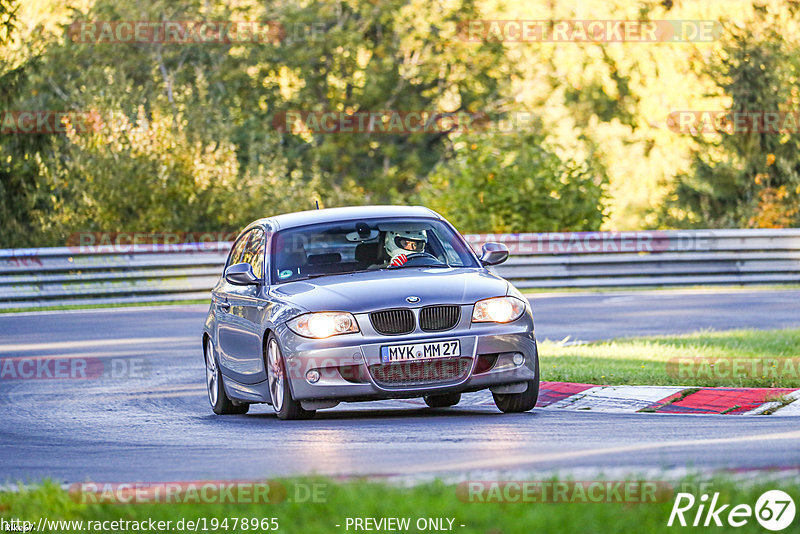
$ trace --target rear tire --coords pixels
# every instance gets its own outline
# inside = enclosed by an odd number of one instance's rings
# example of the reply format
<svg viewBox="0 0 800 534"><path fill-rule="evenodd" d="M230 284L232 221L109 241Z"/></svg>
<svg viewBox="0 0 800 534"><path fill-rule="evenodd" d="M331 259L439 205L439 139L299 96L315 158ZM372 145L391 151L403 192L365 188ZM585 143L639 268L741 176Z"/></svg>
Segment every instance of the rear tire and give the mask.
<svg viewBox="0 0 800 534"><path fill-rule="evenodd" d="M207 389L210 404L214 413L218 415L223 415L246 414L249 409L249 404L234 404L232 400L226 395L223 380L213 343L209 336L205 342L205 348L204 352L206 367Z"/></svg>
<svg viewBox="0 0 800 534"><path fill-rule="evenodd" d="M448 394L432 395L427 395L423 397L426 404L432 408L441 408L453 406L459 403L461 398L461 393L446 393Z"/></svg>
<svg viewBox="0 0 800 534"><path fill-rule="evenodd" d="M303 409L300 403L292 398L284 359L276 337L271 333L268 338L266 347L265 362L271 401L278 418L284 420L310 419L315 415L315 411Z"/></svg>

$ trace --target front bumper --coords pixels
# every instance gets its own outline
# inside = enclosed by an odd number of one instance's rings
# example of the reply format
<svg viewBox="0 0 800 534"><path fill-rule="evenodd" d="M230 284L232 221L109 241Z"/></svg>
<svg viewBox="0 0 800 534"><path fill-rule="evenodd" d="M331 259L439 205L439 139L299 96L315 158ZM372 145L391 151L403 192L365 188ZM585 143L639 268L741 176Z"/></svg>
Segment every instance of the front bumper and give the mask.
<svg viewBox="0 0 800 534"><path fill-rule="evenodd" d="M538 358L532 318L529 309L516 321L506 324L471 324L471 306L461 314L461 319L454 329L443 332L425 332L418 329L407 335L382 335L374 331L366 314L355 316L362 332L337 336L322 340L308 339L293 333L285 324L275 330L286 361L288 378L293 398L297 400L325 400L348 401L419 397L424 395L474 391L538 379ZM417 362L401 368L393 368L391 372L381 371L380 348L385 345L454 340L460 340L461 354L459 363L454 360L432 360ZM317 370L321 376L315 384L307 379L308 371Z"/></svg>

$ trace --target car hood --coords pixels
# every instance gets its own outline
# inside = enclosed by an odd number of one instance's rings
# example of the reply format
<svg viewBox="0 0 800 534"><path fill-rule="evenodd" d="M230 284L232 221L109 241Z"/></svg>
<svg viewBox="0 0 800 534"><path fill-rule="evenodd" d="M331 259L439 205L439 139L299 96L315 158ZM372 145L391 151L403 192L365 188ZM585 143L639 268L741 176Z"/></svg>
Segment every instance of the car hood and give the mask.
<svg viewBox="0 0 800 534"><path fill-rule="evenodd" d="M277 285L270 289L270 295L311 311L346 311L357 313L397 307L415 307L436 304L470 304L485 298L507 295L508 282L498 276L486 271L470 268L406 268L396 270L367 272L328 276ZM410 296L420 297L418 302L410 303L405 299Z"/></svg>

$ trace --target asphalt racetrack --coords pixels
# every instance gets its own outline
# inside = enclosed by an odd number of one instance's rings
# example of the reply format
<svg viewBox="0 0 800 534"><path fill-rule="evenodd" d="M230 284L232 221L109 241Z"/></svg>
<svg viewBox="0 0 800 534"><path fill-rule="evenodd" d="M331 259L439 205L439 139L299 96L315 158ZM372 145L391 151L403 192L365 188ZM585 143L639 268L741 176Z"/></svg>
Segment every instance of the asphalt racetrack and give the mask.
<svg viewBox="0 0 800 534"><path fill-rule="evenodd" d="M502 415L494 407L465 404L452 409L434 410L399 401L343 404L308 421L278 421L269 405L255 405L247 416L213 416L206 397L200 336L206 305L0 315L0 357L80 357L113 358L120 366L118 376L80 380L38 379L1 380L0 481L38 481L48 477L62 482L99 481L166 481L220 479L250 479L309 473L340 475L401 475L418 476L488 470L603 470L734 469L800 467L800 427L795 417L622 414L534 410L526 414ZM538 338L588 340L637 335L689 332L704 329L800 327L800 290L722 290L698 291L555 294L532 297Z"/></svg>

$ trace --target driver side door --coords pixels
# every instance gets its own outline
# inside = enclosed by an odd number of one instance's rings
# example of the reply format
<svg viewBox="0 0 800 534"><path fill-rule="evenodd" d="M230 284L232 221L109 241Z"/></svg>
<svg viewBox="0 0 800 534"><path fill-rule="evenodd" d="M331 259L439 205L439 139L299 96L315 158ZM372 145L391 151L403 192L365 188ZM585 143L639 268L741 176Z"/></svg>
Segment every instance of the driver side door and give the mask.
<svg viewBox="0 0 800 534"><path fill-rule="evenodd" d="M260 283L252 285L240 285L232 284L223 278L215 293L215 298L217 302L218 348L220 363L226 375L238 382L245 384L253 384L266 379L262 355L260 319L264 308L264 303L261 297L264 284L265 246L266 234L262 228L254 228L241 238L234 247L227 267L240 263L249 263Z"/></svg>

